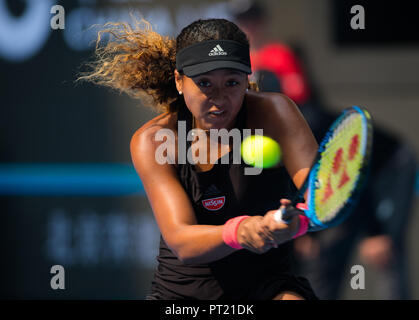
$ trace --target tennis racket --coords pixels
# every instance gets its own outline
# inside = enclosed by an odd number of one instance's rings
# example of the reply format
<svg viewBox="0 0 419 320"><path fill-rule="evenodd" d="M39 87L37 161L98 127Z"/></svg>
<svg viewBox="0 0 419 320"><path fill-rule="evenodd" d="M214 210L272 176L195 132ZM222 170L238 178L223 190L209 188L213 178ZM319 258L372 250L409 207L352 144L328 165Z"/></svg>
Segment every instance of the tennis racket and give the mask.
<svg viewBox="0 0 419 320"><path fill-rule="evenodd" d="M303 185L292 202L292 205L298 208L305 208L300 212L309 218L309 226L307 231L316 231L337 225L347 218L356 204L366 180L372 145L372 123L370 115L365 109L355 106L344 110L331 126L320 144L315 160ZM289 207L276 211L275 220L288 223L295 214L295 208ZM304 200L304 196L307 191L305 206L300 205Z"/></svg>

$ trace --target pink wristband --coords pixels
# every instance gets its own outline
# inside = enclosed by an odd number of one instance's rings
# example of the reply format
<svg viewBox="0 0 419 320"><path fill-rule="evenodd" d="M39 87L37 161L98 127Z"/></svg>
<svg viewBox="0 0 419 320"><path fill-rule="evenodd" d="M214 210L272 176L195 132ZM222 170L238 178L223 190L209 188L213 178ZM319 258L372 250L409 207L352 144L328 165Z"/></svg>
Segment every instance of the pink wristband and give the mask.
<svg viewBox="0 0 419 320"><path fill-rule="evenodd" d="M237 232L239 225L242 221L251 216L244 215L240 216L230 219L225 223L222 234L223 241L229 246L235 249L243 249L241 245L238 243L237 238Z"/></svg>
<svg viewBox="0 0 419 320"><path fill-rule="evenodd" d="M299 215L299 227L298 232L293 236L293 240L294 239L303 235L307 232L309 224L309 220L306 216L302 215ZM297 208L301 210L306 210L308 209L307 205L303 203L300 203L296 205Z"/></svg>

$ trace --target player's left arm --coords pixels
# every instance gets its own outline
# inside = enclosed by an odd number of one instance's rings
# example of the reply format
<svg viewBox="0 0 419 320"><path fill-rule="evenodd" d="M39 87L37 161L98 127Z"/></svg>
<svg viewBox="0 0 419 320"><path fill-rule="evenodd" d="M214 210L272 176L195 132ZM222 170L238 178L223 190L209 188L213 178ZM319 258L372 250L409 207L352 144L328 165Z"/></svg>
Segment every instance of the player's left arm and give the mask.
<svg viewBox="0 0 419 320"><path fill-rule="evenodd" d="M270 137L278 142L282 151L282 161L297 188L302 186L310 170L317 153L318 145L307 123L298 108L292 100L283 94L277 93L268 93L249 91L246 95L246 99L249 127L255 129L263 129L263 135ZM299 210L294 210L294 216L290 218L288 223L279 222L275 217L276 210L271 210L265 213L259 225L259 235L266 240L273 239L274 246L279 245L289 240L299 232L300 228ZM289 199L281 199L281 210L292 204ZM273 185L269 187L275 188L277 186ZM283 181L278 181L278 184L283 183Z"/></svg>
<svg viewBox="0 0 419 320"><path fill-rule="evenodd" d="M317 153L318 145L310 128L298 108L292 100L283 94L275 93L257 93L251 92L246 96L248 103L258 107L250 109L252 119L256 128L261 127L264 129L264 134L276 140L280 145L282 152L282 161L297 188L301 188L309 172ZM275 239L276 244L282 244L282 240L283 226L277 222L274 215L277 210L272 210L265 214L261 225L264 234L268 237ZM293 235L299 230L298 215L299 213L295 212L296 216L292 217ZM288 200L281 200L282 205L288 205L292 203Z"/></svg>
<svg viewBox="0 0 419 320"><path fill-rule="evenodd" d="M271 96L274 105L273 108L273 121L277 124L276 129L277 138L281 146L283 154L283 162L296 187L300 188L304 182L314 161L318 149L318 145L314 136L308 124L294 102L286 96L281 94Z"/></svg>

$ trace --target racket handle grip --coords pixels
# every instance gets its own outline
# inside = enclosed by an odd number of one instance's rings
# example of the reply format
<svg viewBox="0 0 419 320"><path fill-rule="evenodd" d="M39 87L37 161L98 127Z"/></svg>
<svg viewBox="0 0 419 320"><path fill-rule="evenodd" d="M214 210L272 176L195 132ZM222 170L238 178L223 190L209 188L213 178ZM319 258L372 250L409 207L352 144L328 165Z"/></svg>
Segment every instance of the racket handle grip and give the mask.
<svg viewBox="0 0 419 320"><path fill-rule="evenodd" d="M299 203L294 207L290 207L290 206L279 209L275 214L275 220L279 222L283 222L284 223L289 224L293 216L295 216L296 212L295 212L297 208L304 216L304 210L305 210L309 209L305 203Z"/></svg>
<svg viewBox="0 0 419 320"><path fill-rule="evenodd" d="M293 239L294 239L303 235L308 231L309 225L309 218L307 218L304 214L304 210L308 209L307 205L304 203L299 203L296 205L296 209L292 207L284 207L278 210L275 214L275 220L279 222L283 222L284 223L289 224L292 218L296 214L298 214L299 222L299 228L297 232L293 237ZM295 212L296 210L301 211L302 211L302 215ZM287 217L287 213L288 211L288 215Z"/></svg>

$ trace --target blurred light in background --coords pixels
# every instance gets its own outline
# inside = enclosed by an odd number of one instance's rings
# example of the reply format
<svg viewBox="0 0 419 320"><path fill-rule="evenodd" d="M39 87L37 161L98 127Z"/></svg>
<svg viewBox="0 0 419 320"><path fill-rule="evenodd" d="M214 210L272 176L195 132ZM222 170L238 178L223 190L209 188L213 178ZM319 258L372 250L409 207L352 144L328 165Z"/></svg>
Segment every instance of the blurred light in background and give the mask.
<svg viewBox="0 0 419 320"><path fill-rule="evenodd" d="M145 212L132 215L122 212L99 213L91 210L75 214L65 209L59 208L54 210L48 215L46 241L46 255L49 261L68 267L82 266L87 267L96 267L103 265L114 268L123 265L134 265L146 268L155 268L159 237L158 228L152 216Z"/></svg>
<svg viewBox="0 0 419 320"><path fill-rule="evenodd" d="M140 180L135 170L131 164L120 164L116 163L106 164L65 164L61 163L25 164L12 163L8 164L0 164L0 195L42 195L46 196L69 195L85 195L89 196L100 195L144 195L144 190Z"/></svg>
<svg viewBox="0 0 419 320"><path fill-rule="evenodd" d="M419 173L417 173L416 178L416 195L419 196Z"/></svg>
<svg viewBox="0 0 419 320"><path fill-rule="evenodd" d="M78 51L93 49L98 33L106 22L115 21L131 22L130 12L137 17L143 17L150 22L156 31L162 34L174 37L179 33L182 28L191 22L199 18L229 18L227 11L227 2L205 3L190 5L180 5L175 8L174 19L168 7L156 4L151 1L123 1L119 0L99 1L92 0L78 1L78 6L66 5L72 1L32 0L20 1L23 12L19 17L12 14L7 0L0 0L0 57L9 61L20 62L29 59L42 49L47 41L51 31L49 22L51 18L50 9L54 4L61 4L65 10L65 28L62 33L67 46L73 50ZM19 4L14 3L15 7Z"/></svg>
<svg viewBox="0 0 419 320"><path fill-rule="evenodd" d="M18 62L28 59L37 53L45 44L51 31L49 20L50 20L50 9L54 2L53 0L27 0L25 9L21 16L17 17L12 14L8 7L8 2L5 0L0 0L0 56L9 61Z"/></svg>

